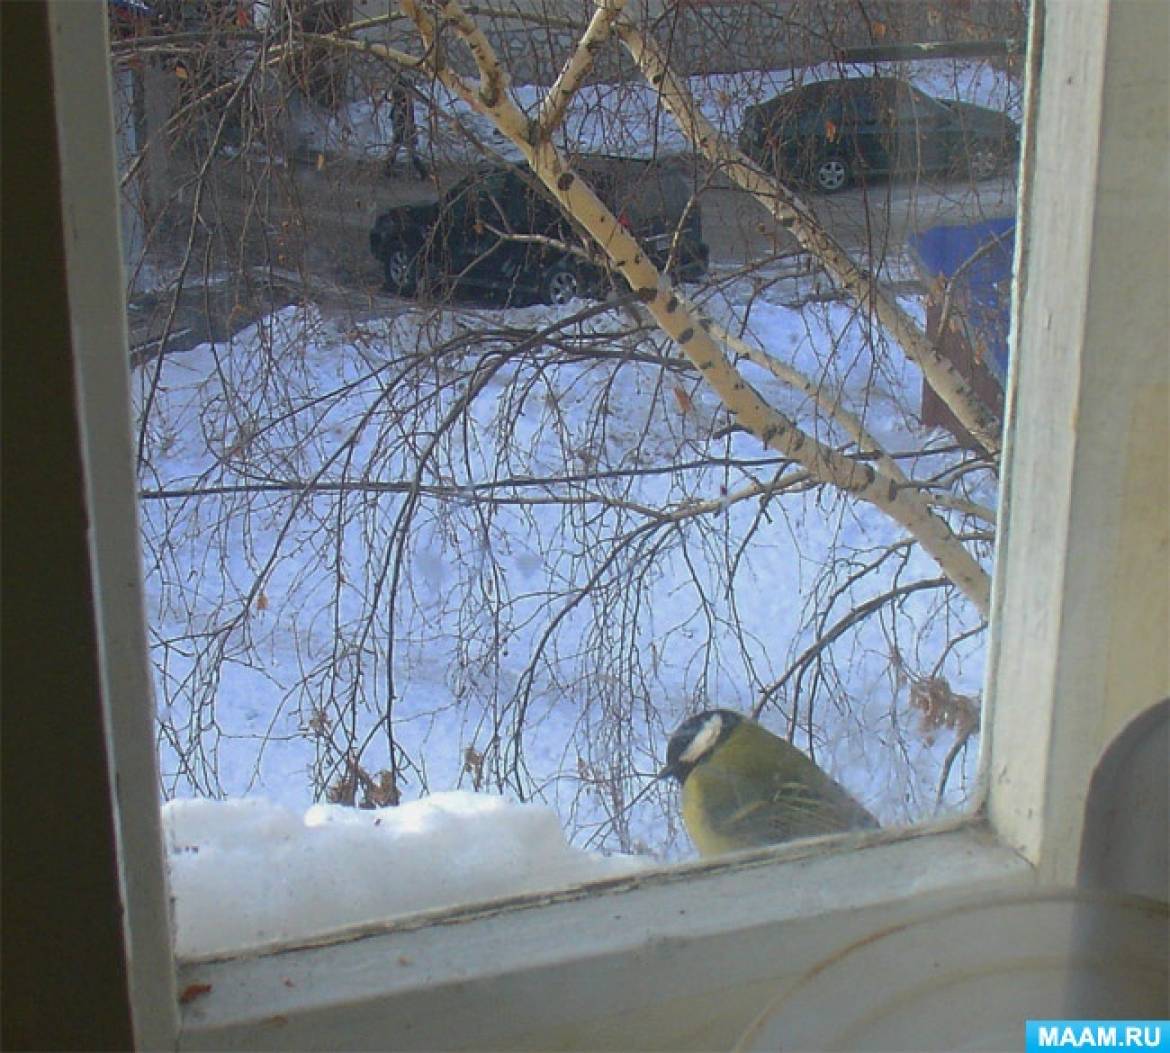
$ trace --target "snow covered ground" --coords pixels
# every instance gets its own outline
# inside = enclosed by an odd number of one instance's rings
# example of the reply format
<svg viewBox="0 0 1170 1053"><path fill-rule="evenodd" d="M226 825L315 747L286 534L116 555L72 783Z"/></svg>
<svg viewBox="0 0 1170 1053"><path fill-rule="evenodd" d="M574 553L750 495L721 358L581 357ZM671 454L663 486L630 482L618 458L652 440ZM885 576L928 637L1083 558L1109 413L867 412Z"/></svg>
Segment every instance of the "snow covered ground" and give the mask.
<svg viewBox="0 0 1170 1053"><path fill-rule="evenodd" d="M395 618L395 719L400 749L425 763L408 773L407 795L474 784L467 748L482 752L528 678L530 739L524 753L534 783L585 841L610 810L580 791L592 774L631 785L661 764L666 733L700 701L746 709L760 684L777 675L807 632L801 621L820 561L842 543L873 550L898 536L889 522L864 506L827 504L812 491L776 500L773 522L761 526L757 502L739 502L629 570L643 574L648 601L634 635L646 651L615 656L616 665L633 664L662 720L645 723L632 699L611 699L613 685L597 682L582 647L627 616L621 564L608 588L561 619L544 663L528 668L535 643L558 613L551 585L573 592L590 567L590 534L568 534L558 499L613 513L611 502L677 512L776 470L754 441L736 432L725 440L727 459L757 468L695 468L672 477L652 469L695 462L695 444L720 423L722 410L701 383L685 381L686 412L654 363L560 365L550 377L535 358L498 369L475 404L472 435L454 437L428 479L436 485L407 548ZM143 504L150 623L159 669L162 767L167 794L263 794L300 809L324 790L308 777L335 726L353 720L358 739L387 700L380 637L389 630L383 571L402 494L417 465L393 429L431 430L450 398L420 411L393 408L416 393L387 381L404 375L419 346L471 339L478 346L499 326L538 329L584 305L559 309L403 311L355 330L324 319L314 308L289 308L219 344L167 358L152 398L151 471ZM925 814L923 792L937 770L940 745L926 746L890 708L890 642L879 635L851 659L852 695L868 702L819 743L819 758L890 822ZM897 449L908 443L906 403L916 398L917 375L891 358L876 379L864 346L868 327L844 305L798 312L754 299L746 334L821 380L869 402L868 424ZM566 450L587 450L599 481L503 487L516 503L495 506L490 524L459 494L478 479L564 472ZM622 718L641 726L635 772L602 747L608 707L621 703ZM652 810L634 822L627 841L670 855L676 841ZM959 647L946 667L956 686L979 690L979 656ZM759 389L809 426L808 400L755 373ZM902 646L940 646L954 625L930 627L931 603L910 598L909 611L920 601L925 639ZM874 759L874 728L886 728L903 762L895 770ZM604 315L569 330L590 341L617 324ZM494 622L485 589L499 586L505 623ZM615 411L599 422L593 415L602 388ZM628 474L607 491L606 472Z"/></svg>

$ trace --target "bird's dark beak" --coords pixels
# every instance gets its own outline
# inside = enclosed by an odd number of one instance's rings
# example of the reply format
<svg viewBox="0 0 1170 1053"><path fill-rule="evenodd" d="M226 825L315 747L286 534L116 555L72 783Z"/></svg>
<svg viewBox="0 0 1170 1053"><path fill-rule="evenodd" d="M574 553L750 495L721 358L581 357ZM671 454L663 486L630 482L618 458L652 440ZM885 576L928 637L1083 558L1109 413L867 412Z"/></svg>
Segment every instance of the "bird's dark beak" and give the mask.
<svg viewBox="0 0 1170 1053"><path fill-rule="evenodd" d="M668 764L661 769L655 776L656 780L662 780L673 777L677 777L677 768L673 765Z"/></svg>

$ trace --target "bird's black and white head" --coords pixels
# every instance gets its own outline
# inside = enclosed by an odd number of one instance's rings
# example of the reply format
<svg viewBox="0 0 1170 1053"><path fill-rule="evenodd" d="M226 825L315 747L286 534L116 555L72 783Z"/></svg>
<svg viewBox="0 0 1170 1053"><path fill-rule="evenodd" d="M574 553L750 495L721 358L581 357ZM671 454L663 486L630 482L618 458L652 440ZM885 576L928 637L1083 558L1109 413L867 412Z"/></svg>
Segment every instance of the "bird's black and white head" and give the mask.
<svg viewBox="0 0 1170 1053"><path fill-rule="evenodd" d="M658 774L659 778L673 777L682 784L694 767L710 756L716 747L723 742L744 719L739 713L724 709L714 709L701 712L689 718L678 727L670 738L667 751L667 764Z"/></svg>

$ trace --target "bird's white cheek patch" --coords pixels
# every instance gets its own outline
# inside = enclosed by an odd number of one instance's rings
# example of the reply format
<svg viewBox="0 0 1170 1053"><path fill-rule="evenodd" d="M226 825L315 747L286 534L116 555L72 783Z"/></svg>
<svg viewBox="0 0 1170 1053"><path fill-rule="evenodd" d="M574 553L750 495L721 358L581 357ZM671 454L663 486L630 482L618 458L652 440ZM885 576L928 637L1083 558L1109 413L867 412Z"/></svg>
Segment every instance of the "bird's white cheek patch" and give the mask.
<svg viewBox="0 0 1170 1053"><path fill-rule="evenodd" d="M696 735L681 756L680 760L687 764L694 764L712 748L719 736L722 729L722 720L716 716L710 718Z"/></svg>

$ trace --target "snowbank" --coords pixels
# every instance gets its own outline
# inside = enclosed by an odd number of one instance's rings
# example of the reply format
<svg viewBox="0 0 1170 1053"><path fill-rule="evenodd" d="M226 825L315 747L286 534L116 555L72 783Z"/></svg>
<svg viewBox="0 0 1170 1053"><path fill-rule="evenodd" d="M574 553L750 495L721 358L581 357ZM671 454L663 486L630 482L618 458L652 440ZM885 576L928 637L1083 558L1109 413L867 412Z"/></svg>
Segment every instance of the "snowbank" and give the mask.
<svg viewBox="0 0 1170 1053"><path fill-rule="evenodd" d="M554 812L543 806L513 803L498 797L459 791L440 793L396 807L370 811L334 805L315 805L302 815L262 799L170 801L162 809L175 913L177 956L190 958L316 935L348 925L508 895L552 889L632 873L650 864L633 856L607 857L569 847Z"/></svg>

